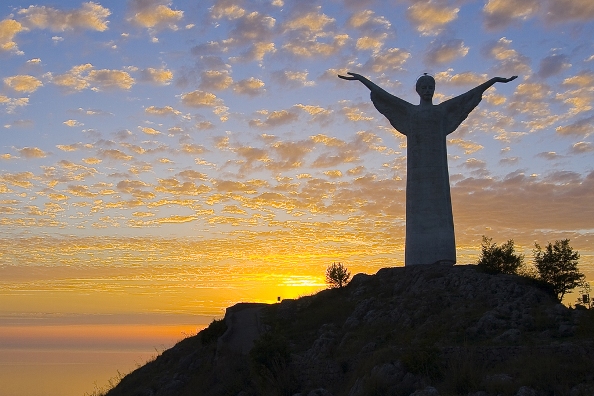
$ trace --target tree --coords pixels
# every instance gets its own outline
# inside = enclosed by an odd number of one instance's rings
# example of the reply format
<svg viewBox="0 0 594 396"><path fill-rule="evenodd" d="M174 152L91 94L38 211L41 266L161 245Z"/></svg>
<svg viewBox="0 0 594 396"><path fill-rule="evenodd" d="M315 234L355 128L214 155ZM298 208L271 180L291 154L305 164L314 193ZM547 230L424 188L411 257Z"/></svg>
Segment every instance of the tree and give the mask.
<svg viewBox="0 0 594 396"><path fill-rule="evenodd" d="M334 263L327 268L326 273L326 283L330 285L330 287L335 288L341 288L347 284L351 274L347 269L342 263L338 262L339 263Z"/></svg>
<svg viewBox="0 0 594 396"><path fill-rule="evenodd" d="M578 267L579 253L572 248L569 244L569 238L562 240L556 240L554 244L549 243L543 250L536 242L533 252L534 256L534 262L541 280L542 280L551 286L559 301L562 301L564 295L575 288L584 284L585 280L585 275L579 271Z"/></svg>
<svg viewBox="0 0 594 396"><path fill-rule="evenodd" d="M488 272L495 273L516 274L523 264L524 256L521 254L516 254L514 250L514 241L511 239L500 246L492 242L492 238L489 238L483 235L480 256L477 264L483 268Z"/></svg>

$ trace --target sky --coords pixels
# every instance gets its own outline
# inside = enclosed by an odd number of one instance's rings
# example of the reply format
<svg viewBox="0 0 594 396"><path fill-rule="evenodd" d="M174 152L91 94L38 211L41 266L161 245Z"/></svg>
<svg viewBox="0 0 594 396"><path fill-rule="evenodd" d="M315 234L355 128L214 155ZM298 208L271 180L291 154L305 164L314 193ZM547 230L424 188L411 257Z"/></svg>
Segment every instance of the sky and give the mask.
<svg viewBox="0 0 594 396"><path fill-rule="evenodd" d="M594 3L590 0L387 0L260 0L184 1L143 0L86 2L65 0L32 2L10 1L0 5L0 307L0 325L27 326L34 322L95 325L107 314L115 324L142 324L146 315L202 315L206 318L222 314L224 307L241 300L275 301L278 296L294 297L323 287L323 270L334 261L344 262L353 272L374 272L381 267L403 265L406 168L406 141L370 103L368 89L358 82L338 79L348 71L360 73L400 98L418 105L414 81L425 72L434 76L437 83L434 104L467 91L492 77L519 75L517 80L489 88L478 107L448 140L449 166L459 263L475 262L483 234L500 243L512 238L528 258L534 244L569 238L593 276L594 232Z"/></svg>

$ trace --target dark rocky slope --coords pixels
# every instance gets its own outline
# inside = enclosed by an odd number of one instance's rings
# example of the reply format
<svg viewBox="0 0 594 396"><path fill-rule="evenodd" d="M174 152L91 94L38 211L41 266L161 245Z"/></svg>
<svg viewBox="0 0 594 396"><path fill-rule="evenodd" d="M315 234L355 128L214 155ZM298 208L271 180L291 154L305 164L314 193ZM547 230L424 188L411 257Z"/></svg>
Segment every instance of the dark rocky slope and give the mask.
<svg viewBox="0 0 594 396"><path fill-rule="evenodd" d="M558 303L545 289L528 279L510 275L493 275L480 272L476 266L437 266L384 268L375 275L358 274L344 289L325 290L314 295L273 305L255 304L239 304L228 309L224 321L215 322L196 336L185 339L149 363L126 376L108 395L147 396L182 395L341 395L358 396L381 395L470 395L477 396L500 395L594 395L594 312L568 308Z"/></svg>

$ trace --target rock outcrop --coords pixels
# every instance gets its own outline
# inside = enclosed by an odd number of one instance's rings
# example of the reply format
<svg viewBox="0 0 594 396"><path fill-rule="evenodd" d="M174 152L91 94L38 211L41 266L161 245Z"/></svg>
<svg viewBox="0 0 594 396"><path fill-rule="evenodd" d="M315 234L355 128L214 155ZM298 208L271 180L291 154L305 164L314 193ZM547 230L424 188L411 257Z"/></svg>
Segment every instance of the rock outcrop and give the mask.
<svg viewBox="0 0 594 396"><path fill-rule="evenodd" d="M494 395L594 395L594 337L594 316L592 311L571 309L557 303L552 295L532 280L513 275L493 275L480 272L476 266L452 266L433 265L381 269L376 275L357 274L344 289L325 290L315 295L271 305L259 304L239 304L228 309L224 321L217 321L194 337L187 338L154 360L125 377L108 395L146 396L187 395L298 395L302 396L329 395L367 396L372 395L434 396L457 395L485 396Z"/></svg>

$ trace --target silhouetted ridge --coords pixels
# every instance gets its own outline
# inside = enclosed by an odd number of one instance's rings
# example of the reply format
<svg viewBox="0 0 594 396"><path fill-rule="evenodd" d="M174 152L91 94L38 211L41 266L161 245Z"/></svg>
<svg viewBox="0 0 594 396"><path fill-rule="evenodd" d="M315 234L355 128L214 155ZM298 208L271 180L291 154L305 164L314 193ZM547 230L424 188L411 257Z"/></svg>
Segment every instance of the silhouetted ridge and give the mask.
<svg viewBox="0 0 594 396"><path fill-rule="evenodd" d="M314 295L273 305L259 304L238 304L227 309L224 321L216 321L196 336L185 339L154 360L125 377L108 395L145 396L186 395L343 395L356 396L379 395L474 395L594 395L593 346L594 316L592 311L571 309L557 303L552 295L530 280L513 275L492 275L478 271L476 266L425 265L382 269L375 275L357 274L345 288L325 290Z"/></svg>

